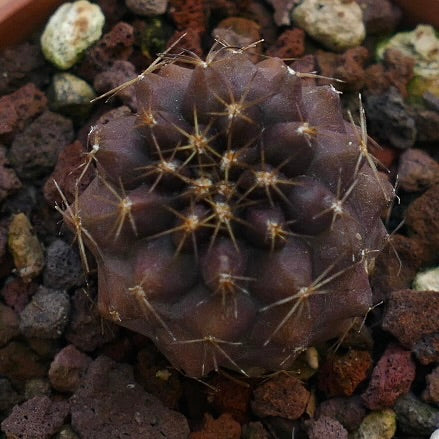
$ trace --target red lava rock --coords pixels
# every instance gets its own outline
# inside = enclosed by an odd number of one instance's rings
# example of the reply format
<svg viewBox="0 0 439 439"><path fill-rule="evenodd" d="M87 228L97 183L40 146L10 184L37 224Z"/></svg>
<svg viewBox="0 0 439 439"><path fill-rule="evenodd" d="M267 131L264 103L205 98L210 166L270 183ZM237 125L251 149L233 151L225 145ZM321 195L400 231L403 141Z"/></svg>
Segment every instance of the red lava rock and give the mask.
<svg viewBox="0 0 439 439"><path fill-rule="evenodd" d="M116 338L119 332L119 327L107 321L103 322L93 301L89 295L82 289L77 289L73 295L71 302L72 308L71 317L67 328L65 334L66 339L81 351L90 352Z"/></svg>
<svg viewBox="0 0 439 439"><path fill-rule="evenodd" d="M276 41L276 43L267 50L267 55L274 57L285 58L298 58L304 55L305 51L305 32L299 28L289 29L285 31L280 35Z"/></svg>
<svg viewBox="0 0 439 439"><path fill-rule="evenodd" d="M113 89L122 84L136 77L137 76L134 65L131 62L122 60L117 60L112 65L112 66L105 71L97 74L94 80L94 87L98 94L102 94ZM128 106L135 111L137 108L135 91L134 87L125 87L117 93L117 98L124 104Z"/></svg>
<svg viewBox="0 0 439 439"><path fill-rule="evenodd" d="M217 413L230 413L234 418L236 420L242 424L248 421L248 413L250 405L251 391L251 387L246 385L234 382L220 375L219 375L210 383L215 389L210 396L209 400Z"/></svg>
<svg viewBox="0 0 439 439"><path fill-rule="evenodd" d="M306 421L306 428L307 434L309 439L320 439L324 438L329 439L348 439L348 432L343 426L340 422L335 419L326 416L322 416L317 419Z"/></svg>
<svg viewBox="0 0 439 439"><path fill-rule="evenodd" d="M7 143L11 141L14 133L16 129L18 122L18 117L13 103L9 96L5 96L0 99L0 141Z"/></svg>
<svg viewBox="0 0 439 439"><path fill-rule="evenodd" d="M40 90L32 83L27 84L8 96L12 101L18 117L17 126L18 124L18 129L22 130L27 122L39 115L47 108L48 101L44 93Z"/></svg>
<svg viewBox="0 0 439 439"><path fill-rule="evenodd" d="M369 57L369 51L364 47L360 46L347 50L344 54L339 54L318 50L315 55L320 74L327 77L340 79L345 82L335 84L337 88L348 91L358 91L364 87L365 73L364 69L365 64ZM320 79L318 82L321 84L328 84L334 82L329 80Z"/></svg>
<svg viewBox="0 0 439 439"><path fill-rule="evenodd" d="M45 367L42 363L37 355L27 346L20 342L11 341L8 345L0 349L0 375L5 376L13 381L25 381L32 378L45 376L47 372Z"/></svg>
<svg viewBox="0 0 439 439"><path fill-rule="evenodd" d="M9 159L20 178L36 178L49 172L54 167L59 153L65 145L69 144L73 139L73 126L71 120L50 111L46 111L41 115L24 130L15 137L9 152Z"/></svg>
<svg viewBox="0 0 439 439"><path fill-rule="evenodd" d="M120 60L128 60L133 51L134 37L134 31L132 26L124 22L119 22L107 33L99 40L99 42L86 52L85 58L79 67L78 74L91 82L98 73L106 71L112 66L115 61Z"/></svg>
<svg viewBox="0 0 439 439"><path fill-rule="evenodd" d="M380 410L389 407L393 407L399 397L408 393L416 373L416 367L414 362L411 358L411 352L403 349L395 345L391 345L385 351L372 372L372 376L367 389L362 395L362 399L367 407L372 410Z"/></svg>
<svg viewBox="0 0 439 439"><path fill-rule="evenodd" d="M26 282L21 278L17 277L16 279L15 277L7 280L7 281L0 292L0 294L7 305L11 307L15 312L20 313L25 308L29 301L31 296L34 294L38 287L38 285L34 283L30 282Z"/></svg>
<svg viewBox="0 0 439 439"><path fill-rule="evenodd" d="M426 249L428 249L432 260L437 259L437 253L439 250L439 219L437 214L439 211L439 183L430 188L422 195L410 204L406 212L406 224L426 245Z"/></svg>
<svg viewBox="0 0 439 439"><path fill-rule="evenodd" d="M60 152L55 168L53 172L46 182L43 189L45 198L49 205L53 206L62 204L62 200L60 194L55 185L54 179L70 204L74 201L76 189L76 183L80 175L84 172L78 187L78 195L82 193L84 189L88 186L95 176L94 166L88 166L86 171L84 171L87 161L86 151L81 142L76 141L67 146Z"/></svg>
<svg viewBox="0 0 439 439"><path fill-rule="evenodd" d="M439 164L424 151L419 149L412 148L403 152L400 157L398 171L399 183L401 188L409 192L421 191L436 183L439 183Z"/></svg>
<svg viewBox="0 0 439 439"><path fill-rule="evenodd" d="M202 56L203 52L201 38L205 34L207 26L206 4L206 0L170 0L169 7L170 14L176 26L177 30L168 42L168 47L186 33L186 34L175 48L176 53L181 48L187 49L193 52L199 56Z"/></svg>
<svg viewBox="0 0 439 439"><path fill-rule="evenodd" d="M167 407L172 409L176 408L183 393L182 385L179 374L173 369L168 369L167 364L160 356L160 360L151 348L146 348L139 351L137 355L137 363L135 367L135 373L136 379L143 387L147 392L155 396Z"/></svg>
<svg viewBox="0 0 439 439"><path fill-rule="evenodd" d="M373 293L373 303L378 303L383 300L387 299L391 291L409 288L416 274L423 265L425 265L429 258L426 247L421 240L414 237L408 237L398 234L391 236L388 244L378 256L372 271L371 282Z"/></svg>
<svg viewBox="0 0 439 439"><path fill-rule="evenodd" d="M148 394L134 380L131 366L124 364L119 364L106 357L101 356L91 363L79 388L70 399L71 409L72 427L82 438L107 439L114 436L116 430L119 437L127 437L147 439L155 439L162 437L169 439L187 439L189 432L187 422L183 415L165 408L158 399Z"/></svg>
<svg viewBox="0 0 439 439"><path fill-rule="evenodd" d="M338 420L348 431L353 431L357 429L366 415L366 409L360 396L355 395L351 397L338 397L322 401L317 408L317 417L324 416Z"/></svg>
<svg viewBox="0 0 439 439"><path fill-rule="evenodd" d="M280 373L266 382L257 387L254 391L254 399L251 403L252 410L258 416L262 417L273 416L277 416L293 420L297 419L304 413L310 397L310 392L304 386L300 380L284 373Z"/></svg>
<svg viewBox="0 0 439 439"><path fill-rule="evenodd" d="M218 419L214 419L211 415L205 414L203 429L200 431L191 433L188 439L240 439L241 435L241 427L239 423L233 419L231 415L227 413L221 415Z"/></svg>
<svg viewBox="0 0 439 439"><path fill-rule="evenodd" d="M322 366L319 372L319 388L326 393L328 397L341 396L349 396L353 394L358 385L366 379L372 366L372 359L370 353L366 351L354 350L350 350L348 353L341 355L336 354L330 355Z"/></svg>
<svg viewBox="0 0 439 439"><path fill-rule="evenodd" d="M0 98L0 141L4 141L8 143L12 140L13 136L18 130L22 130L28 122L43 112L47 107L48 102L46 97L33 83L29 83L16 91Z"/></svg>
<svg viewBox="0 0 439 439"><path fill-rule="evenodd" d="M205 0L170 0L170 10L171 16L178 30L186 30L191 29L201 34L205 32L207 23L206 8L206 4Z"/></svg>
<svg viewBox="0 0 439 439"><path fill-rule="evenodd" d="M214 37L224 41L233 46L242 47L246 47L260 40L261 39L260 28L259 24L252 20L240 17L230 17L221 21L211 33ZM254 47L249 48L246 52L250 54L251 59L256 63L259 59L258 55L261 53L261 45L259 44Z"/></svg>
<svg viewBox="0 0 439 439"><path fill-rule="evenodd" d="M406 56L399 51L394 49L390 49L385 52L383 63L380 63L372 65L366 69L364 78L366 87L372 94L380 94L385 92L392 86L396 88L401 95L405 98L408 96L407 86L414 75L413 70L415 62L412 58Z"/></svg>
<svg viewBox="0 0 439 439"><path fill-rule="evenodd" d="M61 392L72 392L76 391L80 383L82 377L85 373L91 361L91 358L81 352L72 345L68 345L58 352L51 363L48 375L51 384L53 388Z"/></svg>
<svg viewBox="0 0 439 439"><path fill-rule="evenodd" d="M422 396L425 401L431 403L435 403L433 404L439 405L439 367L436 367L430 374L426 376L426 382L427 386Z"/></svg>
<svg viewBox="0 0 439 439"><path fill-rule="evenodd" d="M0 202L8 196L12 194L22 187L22 185L15 172L9 165L9 162L6 156L6 149L0 145Z"/></svg>
<svg viewBox="0 0 439 439"><path fill-rule="evenodd" d="M417 291L406 289L407 290L393 291L390 295L386 311L383 319L382 328L387 331L393 334L403 346L409 348L423 337L439 332L439 293L432 291Z"/></svg>
<svg viewBox="0 0 439 439"><path fill-rule="evenodd" d="M44 67L45 62L38 43L30 43L26 42L17 46L5 49L0 55L0 95L10 93L16 90L30 80L36 84L42 83L47 80L47 68Z"/></svg>
<svg viewBox="0 0 439 439"><path fill-rule="evenodd" d="M389 0L356 0L363 12L363 21L366 27L367 35L384 34L392 34L396 28L401 18L401 10Z"/></svg>
<svg viewBox="0 0 439 439"><path fill-rule="evenodd" d="M8 342L19 334L19 321L18 316L13 309L7 306L0 303L0 347L8 343Z"/></svg>
<svg viewBox="0 0 439 439"><path fill-rule="evenodd" d="M46 396L33 398L14 408L11 413L1 424L2 429L6 434L8 438L33 439L49 439L59 431L60 431L69 413L69 403L66 401L53 401Z"/></svg>

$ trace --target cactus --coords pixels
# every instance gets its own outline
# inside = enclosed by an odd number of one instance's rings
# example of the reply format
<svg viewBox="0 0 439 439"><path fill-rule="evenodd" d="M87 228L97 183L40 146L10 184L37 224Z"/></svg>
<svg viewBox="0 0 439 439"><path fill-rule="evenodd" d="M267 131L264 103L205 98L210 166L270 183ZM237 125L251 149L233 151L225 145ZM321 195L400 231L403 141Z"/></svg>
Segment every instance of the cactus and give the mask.
<svg viewBox="0 0 439 439"><path fill-rule="evenodd" d="M93 127L81 177L89 166L96 166L98 176L63 212L64 220L76 236L85 268L89 268L85 246L95 255L98 268L98 304L102 316L151 338L173 365L191 376L199 377L225 366L247 374L254 368L276 370L287 368L301 350L345 332L355 317L362 316L372 306L368 272L388 236L380 217L393 196L393 189L377 160L369 153L363 110L360 127L343 119L339 95L333 86L317 86L313 74L301 73L299 64L286 65L281 59L268 58L254 65L244 50L217 43L204 60L186 51L176 56L165 54L153 68L132 82L137 91L138 113Z"/></svg>

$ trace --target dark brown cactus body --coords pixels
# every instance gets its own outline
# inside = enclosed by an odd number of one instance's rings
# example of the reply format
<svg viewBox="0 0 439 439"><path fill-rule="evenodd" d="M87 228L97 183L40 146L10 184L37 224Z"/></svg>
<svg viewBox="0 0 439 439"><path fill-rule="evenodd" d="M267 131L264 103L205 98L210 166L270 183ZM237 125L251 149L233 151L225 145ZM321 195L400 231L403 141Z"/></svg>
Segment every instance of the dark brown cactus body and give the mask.
<svg viewBox="0 0 439 439"><path fill-rule="evenodd" d="M355 317L364 315L372 304L367 267L383 245L387 235L380 218L392 195L392 188L368 153L364 132L343 119L338 94L332 87L315 85L279 59L268 59L254 65L244 52L223 47L210 53L206 61L191 59L191 69L170 63L136 83L139 113L95 127L90 137L99 175L66 212L65 218L98 260L99 308L103 316L151 338L172 364L192 376L201 376L221 366L247 371L256 366L273 370L287 368L302 349L342 333Z"/></svg>

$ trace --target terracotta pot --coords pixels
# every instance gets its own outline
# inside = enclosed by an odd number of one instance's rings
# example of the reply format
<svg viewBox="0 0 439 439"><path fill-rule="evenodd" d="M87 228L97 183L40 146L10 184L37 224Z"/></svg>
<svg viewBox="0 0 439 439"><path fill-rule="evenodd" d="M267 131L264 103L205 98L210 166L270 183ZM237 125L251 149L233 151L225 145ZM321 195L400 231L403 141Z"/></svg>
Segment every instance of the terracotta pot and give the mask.
<svg viewBox="0 0 439 439"><path fill-rule="evenodd" d="M43 25L53 10L66 0L0 0L0 50L6 47L17 43L23 41L27 38L36 30Z"/></svg>
<svg viewBox="0 0 439 439"><path fill-rule="evenodd" d="M409 24L414 25L419 23L430 24L439 29L439 0L392 0L402 9L405 22Z"/></svg>

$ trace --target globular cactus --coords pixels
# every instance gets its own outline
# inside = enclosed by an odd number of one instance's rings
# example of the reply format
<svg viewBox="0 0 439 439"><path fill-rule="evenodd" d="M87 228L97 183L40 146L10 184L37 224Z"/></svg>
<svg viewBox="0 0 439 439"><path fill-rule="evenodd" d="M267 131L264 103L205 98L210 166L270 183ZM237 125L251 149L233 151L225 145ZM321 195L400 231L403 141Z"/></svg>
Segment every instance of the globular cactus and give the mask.
<svg viewBox="0 0 439 439"><path fill-rule="evenodd" d="M150 337L175 367L196 378L222 366L248 373L253 368L275 370L288 368L300 350L343 333L357 316L363 316L372 304L368 272L388 236L380 218L394 192L368 150L364 123L359 127L343 119L339 96L333 86L316 86L312 74L300 73L298 65L287 66L281 59L269 58L254 65L244 51L220 44L203 60L189 54L165 58L158 68L135 81L139 113L93 127L90 137L90 149L83 167L97 166L97 177L63 213L65 221L76 234L86 268L85 245L97 259L99 288L98 301L101 314L119 324Z"/></svg>

